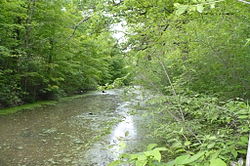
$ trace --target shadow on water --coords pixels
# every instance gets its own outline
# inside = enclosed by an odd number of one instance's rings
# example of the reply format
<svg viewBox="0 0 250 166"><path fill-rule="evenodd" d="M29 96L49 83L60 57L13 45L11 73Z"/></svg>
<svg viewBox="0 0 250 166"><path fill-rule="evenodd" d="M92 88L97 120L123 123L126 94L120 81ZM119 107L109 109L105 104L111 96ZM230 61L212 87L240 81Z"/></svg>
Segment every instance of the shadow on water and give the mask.
<svg viewBox="0 0 250 166"><path fill-rule="evenodd" d="M143 99L140 90L134 90L132 96L125 100L122 98L124 90L110 90L105 93L99 92L94 92L84 97L67 102L57 104L56 106L50 106L30 111L21 112L10 116L0 117L0 166L17 165L23 166L44 165L65 165L88 166L105 166L110 162L118 158L121 153L140 150L146 145L148 140L144 137L145 129L143 128L142 117L138 115L131 115L130 112L138 103L143 103ZM109 130L110 134L106 135ZM123 146L126 144L125 149Z"/></svg>

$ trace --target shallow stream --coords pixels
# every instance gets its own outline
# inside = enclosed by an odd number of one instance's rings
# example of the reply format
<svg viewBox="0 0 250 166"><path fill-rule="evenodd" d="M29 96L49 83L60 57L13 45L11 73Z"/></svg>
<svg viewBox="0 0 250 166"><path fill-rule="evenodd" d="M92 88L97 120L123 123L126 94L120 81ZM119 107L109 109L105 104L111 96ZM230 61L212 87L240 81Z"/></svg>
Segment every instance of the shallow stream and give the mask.
<svg viewBox="0 0 250 166"><path fill-rule="evenodd" d="M109 90L105 93L99 92L91 92L79 98L64 102L60 102L53 106L49 106L29 111L23 111L12 115L0 117L0 166L42 166L46 165L75 166L105 166L110 162L118 158L119 155L124 152L133 152L142 150L151 141L145 137L147 130L145 126L145 118L140 114L131 114L131 111L142 104L145 99L138 88L128 91L124 89ZM144 110L135 110L139 112Z"/></svg>

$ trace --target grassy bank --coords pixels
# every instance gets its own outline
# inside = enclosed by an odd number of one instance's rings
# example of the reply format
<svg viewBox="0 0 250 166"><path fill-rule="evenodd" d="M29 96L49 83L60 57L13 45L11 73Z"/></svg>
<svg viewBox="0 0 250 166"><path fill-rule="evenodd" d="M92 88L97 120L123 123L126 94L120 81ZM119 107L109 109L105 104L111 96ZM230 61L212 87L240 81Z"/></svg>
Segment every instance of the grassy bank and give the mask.
<svg viewBox="0 0 250 166"><path fill-rule="evenodd" d="M1 109L0 110L0 116L3 116L13 114L20 111L36 109L41 107L50 105L54 105L61 102L70 101L77 98L83 97L89 94L87 93L88 94L77 95L65 97L63 97L57 100L38 101L34 103L30 103L18 106L12 107Z"/></svg>

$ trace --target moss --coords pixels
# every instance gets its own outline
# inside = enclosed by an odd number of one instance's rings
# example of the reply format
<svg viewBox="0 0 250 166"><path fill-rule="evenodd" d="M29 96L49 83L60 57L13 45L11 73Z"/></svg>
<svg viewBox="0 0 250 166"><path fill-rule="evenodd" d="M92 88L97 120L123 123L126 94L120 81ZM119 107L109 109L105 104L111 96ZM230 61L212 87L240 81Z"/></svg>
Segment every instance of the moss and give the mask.
<svg viewBox="0 0 250 166"><path fill-rule="evenodd" d="M0 109L0 116L3 115L7 115L11 114L24 110L30 110L41 107L45 105L53 105L57 103L57 101L40 101L33 103L29 104L25 104L20 106L10 107L11 108Z"/></svg>

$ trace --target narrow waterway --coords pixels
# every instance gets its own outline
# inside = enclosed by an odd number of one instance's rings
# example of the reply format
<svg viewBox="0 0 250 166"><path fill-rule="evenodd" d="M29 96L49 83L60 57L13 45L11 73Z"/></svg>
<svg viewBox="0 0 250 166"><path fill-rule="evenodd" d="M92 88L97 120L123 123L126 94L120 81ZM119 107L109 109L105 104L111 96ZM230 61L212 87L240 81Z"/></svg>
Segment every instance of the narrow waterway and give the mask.
<svg viewBox="0 0 250 166"><path fill-rule="evenodd" d="M5 116L0 117L0 166L32 166L45 165L100 166L105 166L110 162L118 158L119 155L124 152L133 152L142 150L150 141L145 135L147 130L145 126L145 118L140 114L132 114L132 112L140 112L139 106L143 104L144 98L141 91L136 88L128 91L123 89L105 91L107 93L96 92L92 92L80 98L65 102L61 102L53 106L48 106L34 110L20 112L13 115Z"/></svg>

